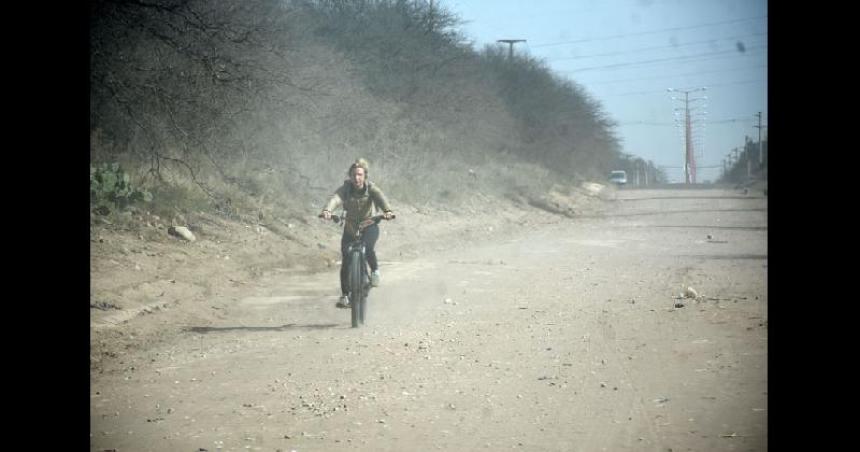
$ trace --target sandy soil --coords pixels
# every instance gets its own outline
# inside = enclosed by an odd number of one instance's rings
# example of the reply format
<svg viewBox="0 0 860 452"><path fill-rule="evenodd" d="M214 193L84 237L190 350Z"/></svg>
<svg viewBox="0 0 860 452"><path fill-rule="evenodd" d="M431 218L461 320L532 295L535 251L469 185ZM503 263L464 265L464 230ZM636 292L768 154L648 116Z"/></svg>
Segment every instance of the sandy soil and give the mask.
<svg viewBox="0 0 860 452"><path fill-rule="evenodd" d="M575 202L576 215L558 215L524 204L490 199L457 213L427 207L402 209L396 222L385 223L379 245L383 283L371 293L367 325L353 330L349 325L349 311L336 309L339 231L320 222L298 220L281 235L268 229L212 223L192 244L154 234L142 238L112 227L93 227L91 326L91 451L255 450L280 451L364 450L558 450L607 451L767 450L767 198L757 191L701 190L621 190L600 206L582 198Z"/></svg>

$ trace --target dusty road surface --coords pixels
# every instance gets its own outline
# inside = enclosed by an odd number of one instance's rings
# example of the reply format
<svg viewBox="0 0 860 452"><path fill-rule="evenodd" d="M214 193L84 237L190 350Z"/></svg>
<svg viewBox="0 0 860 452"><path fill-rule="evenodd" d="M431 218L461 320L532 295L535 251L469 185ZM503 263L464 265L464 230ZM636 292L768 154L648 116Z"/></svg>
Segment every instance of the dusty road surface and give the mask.
<svg viewBox="0 0 860 452"><path fill-rule="evenodd" d="M127 369L91 376L91 450L142 451L514 450L543 451L767 451L767 198L717 189L711 190L621 190L605 215L542 224L534 222L520 236L394 261L382 252L383 285L372 292L367 325L358 329L349 328L349 311L335 308L336 273L272 276L252 288L213 325L188 325L177 340L126 356Z"/></svg>

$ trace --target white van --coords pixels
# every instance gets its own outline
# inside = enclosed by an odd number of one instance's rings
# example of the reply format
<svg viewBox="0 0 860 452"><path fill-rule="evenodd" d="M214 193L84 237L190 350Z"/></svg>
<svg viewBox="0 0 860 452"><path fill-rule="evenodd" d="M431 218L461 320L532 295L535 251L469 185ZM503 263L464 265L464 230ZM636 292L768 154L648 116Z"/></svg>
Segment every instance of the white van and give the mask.
<svg viewBox="0 0 860 452"><path fill-rule="evenodd" d="M627 176L626 171L622 170L615 170L610 173L609 177L609 181L615 184L620 185L625 185L627 182Z"/></svg>

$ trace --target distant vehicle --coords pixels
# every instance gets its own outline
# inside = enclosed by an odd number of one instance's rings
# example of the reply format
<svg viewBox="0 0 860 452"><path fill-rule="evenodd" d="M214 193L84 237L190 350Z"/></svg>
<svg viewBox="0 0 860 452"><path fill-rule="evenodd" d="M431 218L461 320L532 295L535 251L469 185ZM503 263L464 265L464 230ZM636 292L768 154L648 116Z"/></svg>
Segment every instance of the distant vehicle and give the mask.
<svg viewBox="0 0 860 452"><path fill-rule="evenodd" d="M625 185L627 182L627 176L626 171L622 170L611 171L609 178L609 181L615 184L620 185Z"/></svg>

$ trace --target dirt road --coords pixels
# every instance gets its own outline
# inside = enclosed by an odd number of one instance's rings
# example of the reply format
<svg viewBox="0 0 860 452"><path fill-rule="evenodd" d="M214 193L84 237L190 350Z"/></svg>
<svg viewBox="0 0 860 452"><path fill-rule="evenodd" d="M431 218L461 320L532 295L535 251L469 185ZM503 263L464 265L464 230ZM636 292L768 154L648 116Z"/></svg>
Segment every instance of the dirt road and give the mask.
<svg viewBox="0 0 860 452"><path fill-rule="evenodd" d="M401 261L388 260L381 246L383 284L371 294L367 325L359 329L349 328L349 311L336 309L336 273L267 276L236 303L224 308L219 325L189 325L177 341L128 356L126 370L91 376L91 450L144 451L254 450L275 451L379 450L678 451L767 451L767 198L728 190L622 190L606 215L546 224L533 223L519 236L492 243L430 253ZM689 286L697 293L680 298Z"/></svg>

